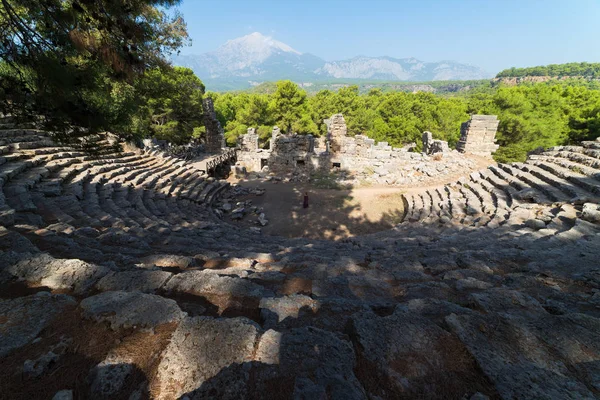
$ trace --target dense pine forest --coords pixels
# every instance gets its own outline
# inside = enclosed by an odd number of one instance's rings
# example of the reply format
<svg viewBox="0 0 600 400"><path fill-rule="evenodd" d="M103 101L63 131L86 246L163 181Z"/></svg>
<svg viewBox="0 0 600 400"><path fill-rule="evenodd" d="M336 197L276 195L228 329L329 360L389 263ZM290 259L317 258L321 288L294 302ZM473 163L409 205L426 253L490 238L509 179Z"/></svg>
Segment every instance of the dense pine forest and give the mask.
<svg viewBox="0 0 600 400"><path fill-rule="evenodd" d="M191 70L169 65L167 57L187 42L186 26L181 16L167 9L178 1L137 0L127 7L117 6L110 10L102 9L94 2L71 2L68 6L56 0L1 0L0 8L0 113L21 120L33 120L66 141L105 131L112 131L127 139L151 136L181 144L202 136L202 97L209 96L213 98L217 114L231 146L250 127L256 127L265 142L275 124L286 132L319 135L325 134L324 119L336 113L344 114L351 134L361 134L398 146L412 142L420 143L421 134L425 129L454 146L459 137L460 124L476 113L498 115L501 122L497 139L501 147L495 156L498 161L522 160L532 149L592 139L600 135L600 91L596 80L564 80L514 86L478 82L465 86L457 82L456 91L447 88L451 83L430 85L435 88L445 88L440 94L418 91L414 93L390 86L367 89L354 85L308 93L293 82L283 81L265 85L265 92L227 93L205 92L204 83ZM574 63L502 71L497 77L535 75L597 77L600 64Z"/></svg>
<svg viewBox="0 0 600 400"><path fill-rule="evenodd" d="M546 66L539 66L523 68L515 68L505 69L496 75L497 78L512 77L540 76L561 77L582 77L596 79L600 78L600 63L591 63L583 62L581 63L551 64Z"/></svg>
<svg viewBox="0 0 600 400"><path fill-rule="evenodd" d="M600 135L600 90L573 82L555 82L514 86L488 86L451 96L442 96L430 93L383 92L379 89L374 89L365 94L360 94L357 86L343 87L336 91L324 90L310 96L296 85L288 81L277 83L277 89L273 94L223 93L207 93L214 99L217 115L225 129L229 144L233 144L237 136L243 134L248 127L258 127L258 133L266 140L274 124L286 131L317 135L325 134L323 119L339 112L344 114L350 134L364 134L379 141L386 141L395 146L413 142L420 144L421 133L425 130L433 132L435 138L449 141L451 146L457 142L460 132L460 124L469 119L470 114L497 114L501 121L497 138L501 147L494 157L501 162L523 160L528 152L539 147L546 147L591 139Z"/></svg>

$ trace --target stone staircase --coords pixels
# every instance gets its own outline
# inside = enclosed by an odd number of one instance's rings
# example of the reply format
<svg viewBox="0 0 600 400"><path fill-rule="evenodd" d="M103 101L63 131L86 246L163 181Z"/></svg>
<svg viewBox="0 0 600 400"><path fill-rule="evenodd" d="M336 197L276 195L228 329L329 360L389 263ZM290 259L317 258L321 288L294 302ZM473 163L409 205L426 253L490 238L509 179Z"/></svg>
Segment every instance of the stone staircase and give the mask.
<svg viewBox="0 0 600 400"><path fill-rule="evenodd" d="M523 163L493 166L454 183L408 195L406 220L391 230L335 242L267 236L224 223L212 214L210 205L228 184L208 177L181 161L154 151L104 153L96 157L51 142L44 132L0 130L0 364L0 392L15 398L51 398L58 392L80 398L236 399L251 398L294 398L369 399L405 398L504 399L597 398L600 394L600 221L599 205L600 142L554 148Z"/></svg>

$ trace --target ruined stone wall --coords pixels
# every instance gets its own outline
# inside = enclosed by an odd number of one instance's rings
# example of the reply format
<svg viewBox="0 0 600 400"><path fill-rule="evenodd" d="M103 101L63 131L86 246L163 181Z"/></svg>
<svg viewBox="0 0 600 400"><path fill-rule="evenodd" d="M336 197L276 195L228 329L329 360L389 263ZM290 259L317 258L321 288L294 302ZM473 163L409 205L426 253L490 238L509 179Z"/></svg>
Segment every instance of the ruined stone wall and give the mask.
<svg viewBox="0 0 600 400"><path fill-rule="evenodd" d="M327 140L326 136L322 136L320 137L316 137L315 140L315 150L318 151L326 151L327 147Z"/></svg>
<svg viewBox="0 0 600 400"><path fill-rule="evenodd" d="M422 136L423 146L423 153L430 155L438 153L445 153L450 151L448 144L448 142L440 140L434 140L431 132L425 131Z"/></svg>
<svg viewBox="0 0 600 400"><path fill-rule="evenodd" d="M344 141L347 137L347 127L344 118L342 114L335 114L328 119L324 120L324 122L327 126L328 133L327 134L327 139L329 142L330 152L335 153L342 151Z"/></svg>
<svg viewBox="0 0 600 400"><path fill-rule="evenodd" d="M256 128L248 128L247 133L243 135L238 138L238 145L241 151L246 152L256 152L259 148L259 136L256 132Z"/></svg>
<svg viewBox="0 0 600 400"><path fill-rule="evenodd" d="M406 149L402 148L394 148L390 146L385 142L380 142L373 146L367 155L359 152L358 155L345 154L331 155L331 162L339 165L343 169L356 172L363 172L379 168L385 168L386 171L392 171L398 169L400 165L413 162L417 160L421 161L425 159L422 154L410 152Z"/></svg>
<svg viewBox="0 0 600 400"><path fill-rule="evenodd" d="M461 137L457 145L457 150L463 153L467 153L484 156L491 156L500 146L494 143L499 121L495 115L473 115L470 120L461 125Z"/></svg>
<svg viewBox="0 0 600 400"><path fill-rule="evenodd" d="M275 126L274 126L272 131L271 138L269 142L269 149L272 151L274 148L275 143L277 139L281 134L281 131L279 127Z"/></svg>
<svg viewBox="0 0 600 400"><path fill-rule="evenodd" d="M311 135L285 135L281 134L279 128L275 127L272 133L272 137L269 145L269 149L260 149L258 143L258 136L253 128L249 129L247 134L243 135L238 142L238 165L245 168L249 171L257 172L263 170L266 165L270 172L281 173L288 173L296 171L303 172L311 172L317 169L325 167L329 167L329 161L324 162L323 154L315 154L315 138Z"/></svg>
<svg viewBox="0 0 600 400"><path fill-rule="evenodd" d="M331 162L332 166L338 166L342 169L353 171L359 171L392 163L401 158L407 153L405 149L394 148L386 142L378 142L364 135L357 135L354 137L347 136L347 127L344 119L341 114L336 114L324 122L328 125L328 136Z"/></svg>
<svg viewBox="0 0 600 400"><path fill-rule="evenodd" d="M273 130L271 141L268 149L259 149L258 144L258 136L253 128L239 140L238 165L250 171L262 171L268 165L268 171L276 174L291 173L308 174L317 170L328 171L339 168L367 180L377 183L396 184L403 184L425 180L434 176L454 173L458 170L470 168L473 162L456 151L449 149L447 142L433 139L433 135L429 131L423 134L423 153L415 153L411 151L417 146L413 143L402 148L394 148L386 142L378 142L363 135L347 136L347 129L342 114L337 114L324 121L328 127L327 139L315 138L310 135L282 135L276 126ZM479 131L473 130L469 138L475 139ZM486 121L495 120L497 125L497 119L483 116ZM489 135L487 131L482 137L489 141ZM480 125L471 123L475 129Z"/></svg>
<svg viewBox="0 0 600 400"><path fill-rule="evenodd" d="M336 139L339 145L335 146L336 150L335 152L332 148L331 152L333 157L359 157L370 158L375 150L375 141L363 135L358 135L354 137L341 137Z"/></svg>
<svg viewBox="0 0 600 400"><path fill-rule="evenodd" d="M259 136L256 132L256 128L248 128L247 133L239 137L237 141L237 146L239 150L237 153L238 165L245 168L249 171L260 171L265 164L265 162L261 159L269 159L270 151L259 148Z"/></svg>
<svg viewBox="0 0 600 400"><path fill-rule="evenodd" d="M314 137L311 135L281 135L276 138L269 160L269 171L280 173L291 172L295 170L311 171L313 164L311 161L311 157L315 156L314 149Z"/></svg>
<svg viewBox="0 0 600 400"><path fill-rule="evenodd" d="M208 97L203 100L203 120L206 131L206 138L205 149L207 152L216 153L221 152L221 149L225 147L225 143L224 132L214 110L214 105L211 98Z"/></svg>

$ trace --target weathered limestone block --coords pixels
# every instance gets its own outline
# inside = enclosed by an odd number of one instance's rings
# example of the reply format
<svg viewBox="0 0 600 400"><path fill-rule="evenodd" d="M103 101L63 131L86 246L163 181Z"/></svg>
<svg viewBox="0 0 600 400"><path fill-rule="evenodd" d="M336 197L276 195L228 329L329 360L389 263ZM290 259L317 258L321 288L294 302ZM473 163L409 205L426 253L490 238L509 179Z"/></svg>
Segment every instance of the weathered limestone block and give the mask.
<svg viewBox="0 0 600 400"><path fill-rule="evenodd" d="M205 382L214 377L223 369L235 363L242 363L252 361L254 353L255 344L260 328L257 324L246 318L216 319L208 317L196 317L194 318L185 318L174 333L170 343L163 353L154 385L157 392L157 399L175 399L202 386Z"/></svg>
<svg viewBox="0 0 600 400"><path fill-rule="evenodd" d="M14 299L0 300L0 358L13 350L21 347L34 340L37 336L51 321L55 317L65 310L67 307L76 305L76 301L71 297L64 295L52 295L47 292L40 292L35 295L21 297Z"/></svg>
<svg viewBox="0 0 600 400"><path fill-rule="evenodd" d="M434 140L431 132L425 131L423 134L423 153L429 155L437 153L445 153L450 151L447 141L438 140Z"/></svg>
<svg viewBox="0 0 600 400"><path fill-rule="evenodd" d="M598 204L592 203L585 203L583 206L582 214L582 218L590 222L596 223L600 223L600 207Z"/></svg>
<svg viewBox="0 0 600 400"><path fill-rule="evenodd" d="M353 371L356 364L355 355L351 344L331 332L312 327L306 327L292 330L281 337L278 356L274 359L279 359L279 373L283 376L295 376L294 398L303 398L366 399L366 395Z"/></svg>
<svg viewBox="0 0 600 400"><path fill-rule="evenodd" d="M327 138L324 136L320 136L322 137L317 137L315 140L315 148L320 150L322 151L326 150L326 144Z"/></svg>
<svg viewBox="0 0 600 400"><path fill-rule="evenodd" d="M423 153L428 154L430 153L430 147L433 141L433 137L431 132L427 131L424 131L422 135L423 149Z"/></svg>
<svg viewBox="0 0 600 400"><path fill-rule="evenodd" d="M439 398L442 391L447 398L460 397L469 390L471 382L483 378L464 345L456 337L429 320L400 306L392 315L381 317L369 311L357 314L351 319L350 335L355 344L355 348L360 349L357 355L360 367L359 376L366 385L365 389L372 395L389 398L410 398L414 397ZM454 382L450 387L446 382Z"/></svg>
<svg viewBox="0 0 600 400"><path fill-rule="evenodd" d="M247 170L245 166L238 165L234 165L230 167L231 173L237 178L245 177L247 174Z"/></svg>
<svg viewBox="0 0 600 400"><path fill-rule="evenodd" d="M5 269L7 273L19 279L24 280L31 284L37 284L41 286L46 286L52 289L64 289L73 291L76 294L83 294L93 286L99 279L111 271L106 267L88 263L77 259L56 259L47 254L38 254Z"/></svg>
<svg viewBox="0 0 600 400"><path fill-rule="evenodd" d="M156 254L142 258L141 262L142 264L160 267L174 267L184 269L193 266L195 260L191 257L172 254Z"/></svg>
<svg viewBox="0 0 600 400"><path fill-rule="evenodd" d="M491 283L485 282L472 277L468 277L464 279L458 279L455 285L456 289L460 291L472 289L488 289L493 286Z"/></svg>
<svg viewBox="0 0 600 400"><path fill-rule="evenodd" d="M569 399L594 399L594 394L588 389L598 385L598 366L596 361L600 350L600 327L598 319L581 314L558 316L540 312L539 317L534 319L531 313L526 320L522 316L505 313L489 314L451 315L445 318L446 323L467 347L483 371L491 381L502 398ZM518 306L529 308L528 313L535 312L536 305L530 300L523 299L528 303L521 302Z"/></svg>
<svg viewBox="0 0 600 400"><path fill-rule="evenodd" d="M272 151L268 159L269 171L277 173L285 173L298 170L309 171L313 168L314 163L313 158L317 157L314 153L315 145L315 138L311 135L301 135L294 134L290 135L279 135L272 143Z"/></svg>
<svg viewBox="0 0 600 400"><path fill-rule="evenodd" d="M101 291L115 291L122 290L127 291L154 292L160 288L172 275L171 273L159 270L153 271L144 270L140 270L117 272L112 272L105 276L96 284L96 288Z"/></svg>
<svg viewBox="0 0 600 400"><path fill-rule="evenodd" d="M301 309L311 310L316 313L318 307L317 302L308 296L297 294L288 296L265 298L260 301L261 314L263 318L268 326L273 326L289 317L293 318L297 318Z"/></svg>
<svg viewBox="0 0 600 400"><path fill-rule="evenodd" d="M53 397L52 400L73 400L74 395L73 394L73 390L69 390L66 389L58 391Z"/></svg>
<svg viewBox="0 0 600 400"><path fill-rule="evenodd" d="M484 292L474 293L469 296L476 305L487 313L502 313L526 315L534 316L539 315L545 315L546 312L540 303L532 297L524 293L514 290L503 288L494 288Z"/></svg>
<svg viewBox="0 0 600 400"><path fill-rule="evenodd" d="M177 293L185 293L203 296L220 295L230 295L236 297L257 298L261 298L264 294L265 289L263 287L245 279L226 276L219 276L214 271L208 270L202 271L190 271L175 275L167 284L165 289L173 291Z"/></svg>
<svg viewBox="0 0 600 400"><path fill-rule="evenodd" d="M154 147L157 143L155 138L146 138L142 140L143 145L145 148L149 148Z"/></svg>
<svg viewBox="0 0 600 400"><path fill-rule="evenodd" d="M354 139L356 143L356 156L359 157L369 158L375 145L375 140L371 139L366 136L362 135L357 135Z"/></svg>
<svg viewBox="0 0 600 400"><path fill-rule="evenodd" d="M408 144L397 150L401 152L411 152L415 150L417 145L416 144L415 142L412 142Z"/></svg>
<svg viewBox="0 0 600 400"><path fill-rule="evenodd" d="M219 313L234 312L251 312L258 311L258 305L262 297L273 295L270 291L259 285L246 279L228 276L218 276L215 271L207 270L202 271L190 271L178 274L172 277L165 286L165 290L169 291L175 294L184 294L202 297L218 307Z"/></svg>
<svg viewBox="0 0 600 400"><path fill-rule="evenodd" d="M353 369L355 362L354 352L350 343L330 332L310 327L305 327L283 332L269 330L261 336L256 347L256 352L253 358L254 362L234 363L220 370L218 374L202 384L199 389L186 395L192 400L215 398L231 400L238 399L247 399L271 397L301 399L339 399L358 400L367 399L366 394L354 374Z"/></svg>
<svg viewBox="0 0 600 400"><path fill-rule="evenodd" d="M80 304L84 317L99 322L108 322L113 330L135 327L142 328L155 328L156 326L181 320L185 315L174 300L169 299L156 295L137 292L111 291L113 292L106 292L84 299Z"/></svg>
<svg viewBox="0 0 600 400"><path fill-rule="evenodd" d="M446 141L438 140L434 140L432 144L431 145L430 149L431 154L442 153L446 153L450 151L448 144Z"/></svg>
<svg viewBox="0 0 600 400"><path fill-rule="evenodd" d="M122 390L131 374L133 373L135 368L134 359L130 356L122 356L111 352L106 358L91 370L89 378L91 382L90 397L97 399L105 399L114 398Z"/></svg>
<svg viewBox="0 0 600 400"><path fill-rule="evenodd" d="M272 130L271 137L269 144L269 150L272 151L274 150L274 146L277 139L281 134L281 131L279 127L275 126L274 126Z"/></svg>
<svg viewBox="0 0 600 400"><path fill-rule="evenodd" d="M28 239L24 236L12 230L9 230L3 226L0 225L0 250L9 250L21 252L26 252L35 253L39 252L38 248ZM0 178L0 184L2 181Z"/></svg>

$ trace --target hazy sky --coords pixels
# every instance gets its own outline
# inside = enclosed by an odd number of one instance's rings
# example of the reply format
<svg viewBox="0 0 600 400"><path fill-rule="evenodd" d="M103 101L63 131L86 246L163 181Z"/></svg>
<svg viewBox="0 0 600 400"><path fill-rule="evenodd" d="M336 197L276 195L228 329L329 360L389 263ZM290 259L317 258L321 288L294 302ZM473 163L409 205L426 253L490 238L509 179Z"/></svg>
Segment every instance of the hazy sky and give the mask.
<svg viewBox="0 0 600 400"><path fill-rule="evenodd" d="M413 57L426 61L452 60L479 66L491 73L513 66L529 66L579 61L600 62L600 0L520 0L462 0L424 0L418 1L396 0L239 0L183 0L180 9L186 19L193 45L182 50L182 54L195 54L213 50L226 41L255 31L274 37L301 52L311 53L330 61L350 58L358 55L402 58Z"/></svg>

